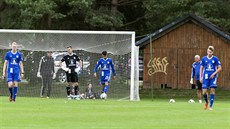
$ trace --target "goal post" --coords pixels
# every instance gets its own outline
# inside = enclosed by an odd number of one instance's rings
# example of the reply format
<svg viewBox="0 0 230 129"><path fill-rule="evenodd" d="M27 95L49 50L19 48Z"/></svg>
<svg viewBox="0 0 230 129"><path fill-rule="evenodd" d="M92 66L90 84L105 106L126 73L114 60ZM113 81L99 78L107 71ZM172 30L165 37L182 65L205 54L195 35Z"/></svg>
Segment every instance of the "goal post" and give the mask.
<svg viewBox="0 0 230 129"><path fill-rule="evenodd" d="M40 91L40 86L39 79L32 75L37 73L37 63L40 58L45 55L46 51L53 51L53 58L55 58L55 61L60 61L61 56L65 53L67 46L72 46L74 51L83 61L83 72L79 76L80 78L79 83L82 93L89 82L94 84L95 89L98 91L100 90L99 83L99 78L96 79L92 77L93 68L96 62L101 56L101 52L105 50L109 53L109 57L113 60L117 74L117 80L111 80L111 84L109 84L108 98L124 99L128 98L132 101L140 101L139 94L139 47L135 45L135 32L123 31L71 31L49 30L20 30L0 29L0 51L4 57L5 52L10 48L9 44L14 41L18 43L20 51L23 53L24 60L26 63L25 67L27 76L28 77L23 80L19 96L38 96ZM64 96L65 94L65 90L63 87L65 86L64 81L58 80L61 75L56 78L52 87L51 96L55 97ZM59 70L55 72L61 71L59 67L54 66ZM7 94L7 90L3 93ZM36 81L30 81L35 79ZM0 83L4 83L2 80ZM37 81L38 83L34 83ZM27 85L29 86L22 86Z"/></svg>

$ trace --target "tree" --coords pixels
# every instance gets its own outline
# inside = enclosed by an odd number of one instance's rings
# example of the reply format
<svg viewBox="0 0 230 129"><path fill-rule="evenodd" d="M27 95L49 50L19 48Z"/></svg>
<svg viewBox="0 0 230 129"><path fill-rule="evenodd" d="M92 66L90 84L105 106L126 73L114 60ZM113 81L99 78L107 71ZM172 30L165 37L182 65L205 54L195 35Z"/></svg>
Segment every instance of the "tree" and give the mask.
<svg viewBox="0 0 230 129"><path fill-rule="evenodd" d="M169 23L175 19L189 13L192 13L205 18L222 28L226 31L230 32L230 1L224 0L2 0L0 3L0 28L11 29L44 29L67 30L122 30L135 31L139 36L151 33Z"/></svg>

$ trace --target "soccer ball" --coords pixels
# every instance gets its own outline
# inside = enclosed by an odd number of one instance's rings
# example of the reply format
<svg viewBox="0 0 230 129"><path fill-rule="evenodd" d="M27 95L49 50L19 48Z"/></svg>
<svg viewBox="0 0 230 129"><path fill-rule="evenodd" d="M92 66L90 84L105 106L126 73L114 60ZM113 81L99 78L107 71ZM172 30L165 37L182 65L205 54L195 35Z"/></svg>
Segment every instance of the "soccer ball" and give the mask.
<svg viewBox="0 0 230 129"><path fill-rule="evenodd" d="M191 99L187 102L190 103L194 103L196 102L192 99Z"/></svg>
<svg viewBox="0 0 230 129"><path fill-rule="evenodd" d="M106 93L102 93L100 96L101 99L106 99L107 98L107 94Z"/></svg>
<svg viewBox="0 0 230 129"><path fill-rule="evenodd" d="M174 99L170 99L169 102L170 103L175 103L175 100Z"/></svg>

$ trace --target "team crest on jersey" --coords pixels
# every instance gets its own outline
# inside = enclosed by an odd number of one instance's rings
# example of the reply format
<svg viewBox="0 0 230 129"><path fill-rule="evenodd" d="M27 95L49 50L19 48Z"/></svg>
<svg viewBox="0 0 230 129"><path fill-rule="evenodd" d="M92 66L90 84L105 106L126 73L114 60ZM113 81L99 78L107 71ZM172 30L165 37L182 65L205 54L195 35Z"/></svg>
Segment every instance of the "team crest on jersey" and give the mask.
<svg viewBox="0 0 230 129"><path fill-rule="evenodd" d="M16 58L19 58L18 54L17 56L16 54Z"/></svg>
<svg viewBox="0 0 230 129"><path fill-rule="evenodd" d="M75 56L74 59L76 59Z"/></svg>
<svg viewBox="0 0 230 129"><path fill-rule="evenodd" d="M213 61L212 59L212 63L215 63L214 59Z"/></svg>
<svg viewBox="0 0 230 129"><path fill-rule="evenodd" d="M106 63L109 64L109 61Z"/></svg>

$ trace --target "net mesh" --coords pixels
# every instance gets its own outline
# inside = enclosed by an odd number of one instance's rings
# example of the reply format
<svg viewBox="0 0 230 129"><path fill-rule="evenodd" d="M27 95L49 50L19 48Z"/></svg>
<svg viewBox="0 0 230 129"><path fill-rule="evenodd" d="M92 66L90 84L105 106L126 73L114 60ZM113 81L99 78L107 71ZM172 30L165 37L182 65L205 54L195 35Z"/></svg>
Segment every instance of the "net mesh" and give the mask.
<svg viewBox="0 0 230 129"><path fill-rule="evenodd" d="M41 78L37 78L37 74L39 62L42 56L46 55L47 51L53 51L52 55L55 61L54 70L55 68L56 78L52 82L51 97L66 97L65 83L66 81L65 73L59 65L59 62L66 53L66 47L71 45L74 51L80 58L83 62L83 68L79 75L79 84L80 92L84 93L89 83L93 85L93 90L97 97L100 93L102 89L99 82L100 79L93 77L93 70L96 63L101 56L101 52L105 50L110 54L108 56L113 60L117 74L117 78L111 81L109 85L108 98L112 98L121 99L128 98L131 100L139 100L138 90L139 84L138 53L139 49L134 44L134 33L130 32L111 32L83 31L41 31L19 30L0 30L0 39L1 67L1 71L3 65L5 53L10 50L10 43L16 41L19 45L19 49L23 56L23 60L25 72L25 77L19 85L19 91L18 95L20 96L39 97L42 84ZM1 79L1 95L9 95L7 87L7 83L5 79Z"/></svg>

